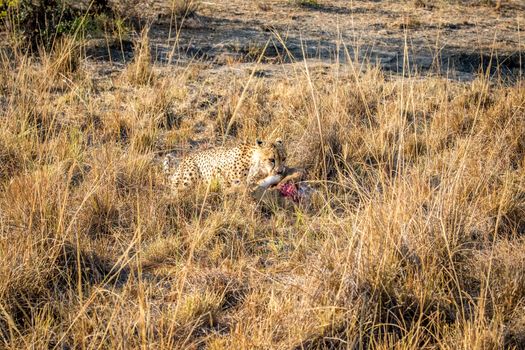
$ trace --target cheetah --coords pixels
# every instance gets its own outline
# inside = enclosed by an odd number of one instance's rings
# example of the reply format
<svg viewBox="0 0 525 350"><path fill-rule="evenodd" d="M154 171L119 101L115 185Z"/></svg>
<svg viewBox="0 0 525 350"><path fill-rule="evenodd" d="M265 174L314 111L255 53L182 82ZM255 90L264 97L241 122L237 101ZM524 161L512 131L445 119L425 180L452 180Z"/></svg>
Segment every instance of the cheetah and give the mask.
<svg viewBox="0 0 525 350"><path fill-rule="evenodd" d="M216 179L222 186L231 187L245 185L249 188L256 186L258 182L269 176L282 174L285 168L286 154L283 142L280 138L271 143L258 140L253 144L244 144L234 147L217 147L195 153L180 160L179 164L175 166L170 165L173 157L169 155L164 159L164 168L168 175L174 192L183 191L192 187L199 183L210 185Z"/></svg>

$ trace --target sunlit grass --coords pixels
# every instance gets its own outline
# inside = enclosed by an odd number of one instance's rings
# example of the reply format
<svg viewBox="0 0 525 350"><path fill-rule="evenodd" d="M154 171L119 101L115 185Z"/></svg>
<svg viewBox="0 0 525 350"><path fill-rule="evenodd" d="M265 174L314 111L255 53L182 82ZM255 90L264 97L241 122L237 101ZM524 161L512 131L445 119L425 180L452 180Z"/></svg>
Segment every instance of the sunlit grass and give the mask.
<svg viewBox="0 0 525 350"><path fill-rule="evenodd" d="M182 69L152 63L146 31L136 45L135 59L115 74L104 75L83 58L75 43L66 41L39 61L21 52L2 52L0 72L0 343L2 348L151 348L160 349L209 347L213 349L262 348L408 348L481 349L523 346L524 317L521 311L525 294L524 216L525 90L522 82L507 83L482 76L467 84L436 77L389 76L374 66L359 71L353 60L343 65L315 65L299 62L270 78L222 73L211 75L197 61ZM172 197L158 158L168 151L190 152L190 141L198 148L224 141L229 144L276 136L285 138L291 166L304 166L318 191L311 207L266 208L243 196L198 188L186 196Z"/></svg>

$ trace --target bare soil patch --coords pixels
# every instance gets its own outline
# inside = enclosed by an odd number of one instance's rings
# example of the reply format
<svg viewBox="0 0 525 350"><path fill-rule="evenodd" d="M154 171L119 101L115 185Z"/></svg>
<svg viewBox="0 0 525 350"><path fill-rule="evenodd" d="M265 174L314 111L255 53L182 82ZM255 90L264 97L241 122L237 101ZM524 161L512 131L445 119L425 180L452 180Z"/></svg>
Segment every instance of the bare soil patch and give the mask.
<svg viewBox="0 0 525 350"><path fill-rule="evenodd" d="M217 66L255 61L262 55L262 63L270 66L275 63L288 63L305 59L318 60L326 63L354 61L378 64L385 70L396 73L420 71L442 74L462 80L471 80L481 69L507 76L519 75L522 68L524 38L520 28L525 22L525 4L518 0L505 1L499 10L485 2L463 1L454 2L329 0L319 1L318 6L298 6L288 1L251 1L233 0L228 2L216 1L202 2L197 14L178 22L170 16L168 6L161 3L151 7L151 17L155 18L150 33L152 49L157 61L177 63L193 59L205 60ZM131 46L129 41L122 44L114 42L104 43L88 53L93 57L116 60L129 59L131 55Z"/></svg>

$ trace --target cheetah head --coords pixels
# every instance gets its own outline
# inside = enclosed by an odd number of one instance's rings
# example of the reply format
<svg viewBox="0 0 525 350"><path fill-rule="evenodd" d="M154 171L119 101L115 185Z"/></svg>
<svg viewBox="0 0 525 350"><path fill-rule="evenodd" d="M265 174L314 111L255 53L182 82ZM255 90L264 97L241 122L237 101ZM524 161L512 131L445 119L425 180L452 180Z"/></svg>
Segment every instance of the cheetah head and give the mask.
<svg viewBox="0 0 525 350"><path fill-rule="evenodd" d="M257 176L261 178L271 175L279 175L283 173L285 169L285 163L287 154L282 140L278 137L273 143L269 143L259 140L256 141L255 150L253 154L253 159L255 166L252 170L252 175L257 172Z"/></svg>

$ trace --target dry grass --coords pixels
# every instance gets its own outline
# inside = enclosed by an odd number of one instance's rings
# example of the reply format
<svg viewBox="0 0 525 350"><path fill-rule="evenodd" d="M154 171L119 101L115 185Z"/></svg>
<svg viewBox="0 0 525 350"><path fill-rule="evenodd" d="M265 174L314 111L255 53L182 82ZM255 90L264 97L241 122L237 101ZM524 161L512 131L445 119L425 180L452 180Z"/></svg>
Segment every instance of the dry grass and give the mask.
<svg viewBox="0 0 525 350"><path fill-rule="evenodd" d="M171 0L171 9L172 13L178 17L190 17L194 15L198 11L200 4L200 0Z"/></svg>
<svg viewBox="0 0 525 350"><path fill-rule="evenodd" d="M465 85L440 78L390 78L374 67L357 74L352 65L314 66L295 65L278 78L254 77L246 88L250 73L234 75L225 70L211 74L198 61L180 69L151 64L146 34L136 48L136 59L118 74L100 75L92 64L79 58L67 41L39 62L18 52L2 51L0 96L0 348L170 349L174 348L247 349L395 348L490 349L525 346L523 309L525 297L525 167L525 87L522 83L506 84L481 77ZM261 208L244 197L198 190L184 198L171 198L156 156L170 149L188 150L189 142L218 141L235 110L237 118L230 129L237 142L278 135L284 136L289 146L290 164L305 166L320 194L310 210Z"/></svg>

